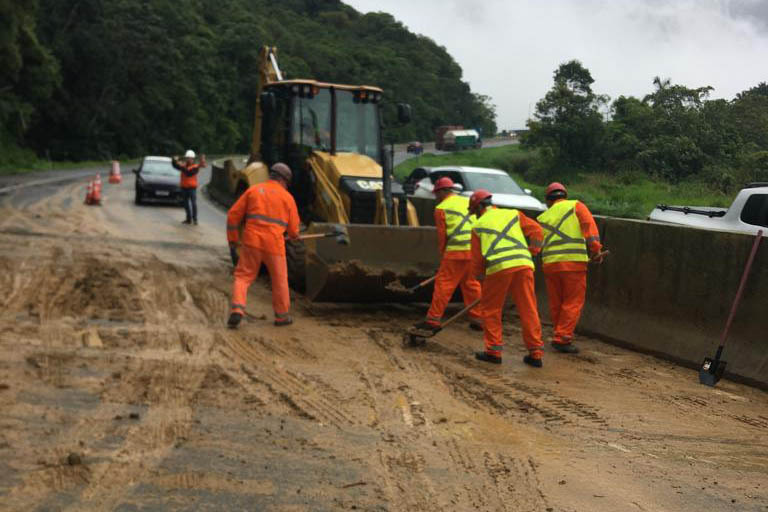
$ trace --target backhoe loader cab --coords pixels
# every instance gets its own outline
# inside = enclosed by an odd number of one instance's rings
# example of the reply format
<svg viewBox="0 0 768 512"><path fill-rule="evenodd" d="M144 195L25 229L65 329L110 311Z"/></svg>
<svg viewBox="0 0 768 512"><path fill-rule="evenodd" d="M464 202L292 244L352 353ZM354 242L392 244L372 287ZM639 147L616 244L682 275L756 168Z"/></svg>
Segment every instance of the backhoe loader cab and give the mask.
<svg viewBox="0 0 768 512"><path fill-rule="evenodd" d="M278 161L286 162L295 172L290 192L294 195L303 220L367 224L379 223L377 219L381 214L376 192L382 189L385 154L381 133L381 111L382 89L369 86L350 86L324 83L310 80L291 80L271 83L265 87L259 98L262 113L260 145L260 160L269 166ZM415 215L409 215L407 202L400 184L393 183L392 193L398 205L395 217L403 224L416 225Z"/></svg>
<svg viewBox="0 0 768 512"><path fill-rule="evenodd" d="M325 238L286 242L286 256L290 282L311 300L337 302L425 301L429 299L428 291L405 295L387 286L396 281L404 286L411 286L433 275L439 262L435 228L419 227L417 212L399 184L388 178L390 168L382 137L382 90L377 87L333 84L306 79L285 80L277 62L277 48L265 46L260 51L260 79L255 93L256 101L249 157L229 157L213 162L209 194L228 206L249 187L268 179L268 168L278 160L287 163L294 172L290 190L295 199L307 233L324 233L336 224L345 224L351 243L346 246L330 242ZM409 105L397 104L398 123L410 122L411 111ZM391 195L385 189L385 180L389 183Z"/></svg>

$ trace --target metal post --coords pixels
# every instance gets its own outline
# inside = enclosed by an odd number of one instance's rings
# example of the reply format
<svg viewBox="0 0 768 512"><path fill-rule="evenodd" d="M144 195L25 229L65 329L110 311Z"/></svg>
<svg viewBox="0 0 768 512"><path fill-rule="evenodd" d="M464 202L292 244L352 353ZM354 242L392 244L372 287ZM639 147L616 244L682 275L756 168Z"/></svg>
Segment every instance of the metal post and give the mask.
<svg viewBox="0 0 768 512"><path fill-rule="evenodd" d="M392 188L391 177L393 173L394 165L394 144L391 140L390 145L390 159L388 168L384 169L383 184L383 188L385 207L387 222L391 224L394 220L393 209Z"/></svg>

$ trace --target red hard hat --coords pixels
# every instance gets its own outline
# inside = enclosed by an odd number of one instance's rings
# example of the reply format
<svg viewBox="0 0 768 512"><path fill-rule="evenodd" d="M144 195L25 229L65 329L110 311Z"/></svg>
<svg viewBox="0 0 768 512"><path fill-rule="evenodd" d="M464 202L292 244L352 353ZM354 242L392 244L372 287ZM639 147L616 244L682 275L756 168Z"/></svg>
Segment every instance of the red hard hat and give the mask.
<svg viewBox="0 0 768 512"><path fill-rule="evenodd" d="M557 191L561 191L566 195L567 195L567 191L565 187L565 186L558 182L554 182L550 184L549 184L545 192L545 197L549 196L552 193Z"/></svg>
<svg viewBox="0 0 768 512"><path fill-rule="evenodd" d="M440 177L434 184L433 192L437 192L441 190L448 189L452 189L454 186L454 182L448 177Z"/></svg>
<svg viewBox="0 0 768 512"><path fill-rule="evenodd" d="M470 212L474 212L477 208L483 201L492 197L492 194L488 190L482 189L477 189L471 196L469 202L469 208Z"/></svg>

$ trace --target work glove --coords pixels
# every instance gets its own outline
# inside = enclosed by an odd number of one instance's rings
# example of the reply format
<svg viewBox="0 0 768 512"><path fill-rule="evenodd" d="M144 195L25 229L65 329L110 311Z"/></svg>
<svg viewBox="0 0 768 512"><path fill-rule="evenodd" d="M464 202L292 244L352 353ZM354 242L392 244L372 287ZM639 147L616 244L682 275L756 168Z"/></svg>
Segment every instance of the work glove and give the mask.
<svg viewBox="0 0 768 512"><path fill-rule="evenodd" d="M239 257L236 245L232 244L229 245L231 259L234 267L237 267L239 259Z"/></svg>
<svg viewBox="0 0 768 512"><path fill-rule="evenodd" d="M592 255L590 259L591 264L592 263L599 264L603 263L604 259L610 251L604 250L599 252Z"/></svg>

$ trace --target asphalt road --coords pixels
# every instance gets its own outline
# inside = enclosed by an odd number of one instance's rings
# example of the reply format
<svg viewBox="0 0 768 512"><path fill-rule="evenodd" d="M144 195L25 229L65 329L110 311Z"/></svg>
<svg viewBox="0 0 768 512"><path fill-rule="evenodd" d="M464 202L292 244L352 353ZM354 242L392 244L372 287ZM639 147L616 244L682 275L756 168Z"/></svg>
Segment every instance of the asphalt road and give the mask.
<svg viewBox="0 0 768 512"><path fill-rule="evenodd" d="M166 237L186 243L212 243L221 240L226 215L220 207L208 200L203 187L210 182L210 167L203 169L199 177L200 187L198 192L199 226L193 227L180 224L185 216L183 209L177 206L156 204L137 206L133 203L135 178L131 172L133 165L122 165L123 183L118 186L108 184L109 167L98 168L94 167L68 170L54 170L6 176L0 176L0 200L15 208L24 208L61 193L63 186L71 189L73 184L82 183L82 195L83 199L88 181L98 173L102 177L104 199L103 214L110 222L110 227L123 230L127 236L134 238L146 238L149 230L167 231L159 226L174 226L173 232L163 232ZM415 156L405 152L403 144L395 146L395 165ZM495 140L485 143L484 147L494 147L515 143L507 140ZM78 199L76 194L62 198L61 208L65 208ZM444 154L448 153L434 150L434 143L425 143L424 148L427 153Z"/></svg>

